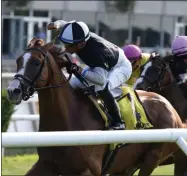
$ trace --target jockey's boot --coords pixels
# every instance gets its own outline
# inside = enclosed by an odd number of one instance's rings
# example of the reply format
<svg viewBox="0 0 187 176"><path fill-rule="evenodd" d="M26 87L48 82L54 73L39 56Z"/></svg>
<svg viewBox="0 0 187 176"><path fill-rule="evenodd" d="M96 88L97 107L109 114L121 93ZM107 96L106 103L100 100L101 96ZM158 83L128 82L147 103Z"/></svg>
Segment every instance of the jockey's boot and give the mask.
<svg viewBox="0 0 187 176"><path fill-rule="evenodd" d="M115 130L124 130L125 128L125 126L122 120L121 121L121 116L120 111L118 107L118 105L110 91L108 89L104 89L104 90L98 92L99 95L104 102L105 106L106 106L110 116L112 117L112 123L110 127L111 128Z"/></svg>

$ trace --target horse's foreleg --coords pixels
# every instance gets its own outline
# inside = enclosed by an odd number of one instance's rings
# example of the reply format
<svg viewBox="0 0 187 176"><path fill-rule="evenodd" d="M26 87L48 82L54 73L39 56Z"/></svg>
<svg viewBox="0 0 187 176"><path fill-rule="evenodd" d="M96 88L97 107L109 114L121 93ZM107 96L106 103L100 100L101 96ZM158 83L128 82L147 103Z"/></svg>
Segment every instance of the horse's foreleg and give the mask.
<svg viewBox="0 0 187 176"><path fill-rule="evenodd" d="M187 156L182 152L184 151L179 150L181 151L179 151L176 153L175 162L174 175L179 176L184 176L186 174L187 176Z"/></svg>
<svg viewBox="0 0 187 176"><path fill-rule="evenodd" d="M84 158L91 173L90 175L97 176L101 176L102 174L102 159L107 146L103 145L102 147L100 146L88 147L88 146L83 148L82 146L82 149L84 149L84 152L82 152Z"/></svg>
<svg viewBox="0 0 187 176"><path fill-rule="evenodd" d="M90 168L86 169L84 172L77 174L80 176L101 176L101 175L100 172L97 172L97 169L95 169L92 171L91 172ZM98 175L99 173L100 175Z"/></svg>
<svg viewBox="0 0 187 176"><path fill-rule="evenodd" d="M101 168L102 164L98 159L97 161L94 157L93 160L91 157L88 161L89 168L91 172L93 175L94 176L101 176Z"/></svg>
<svg viewBox="0 0 187 176"><path fill-rule="evenodd" d="M47 167L45 165L42 161L38 160L32 167L25 175L26 176L58 176L58 174L56 173L54 173Z"/></svg>
<svg viewBox="0 0 187 176"><path fill-rule="evenodd" d="M153 144L155 145L154 148L150 149L152 150L147 151L146 155L143 162L142 162L140 166L140 170L138 176L150 176L151 174L158 165L159 164L159 160L161 157L161 149L163 144Z"/></svg>

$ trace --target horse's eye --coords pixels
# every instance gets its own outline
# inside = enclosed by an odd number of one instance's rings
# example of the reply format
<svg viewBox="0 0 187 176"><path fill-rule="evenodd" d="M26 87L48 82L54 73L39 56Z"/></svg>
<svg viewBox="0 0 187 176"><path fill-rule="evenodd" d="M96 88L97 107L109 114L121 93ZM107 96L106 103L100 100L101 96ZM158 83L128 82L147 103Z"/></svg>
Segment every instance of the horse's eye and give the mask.
<svg viewBox="0 0 187 176"><path fill-rule="evenodd" d="M40 61L36 61L35 65L38 66L41 64Z"/></svg>
<svg viewBox="0 0 187 176"><path fill-rule="evenodd" d="M160 68L156 68L156 69L159 73L161 70Z"/></svg>

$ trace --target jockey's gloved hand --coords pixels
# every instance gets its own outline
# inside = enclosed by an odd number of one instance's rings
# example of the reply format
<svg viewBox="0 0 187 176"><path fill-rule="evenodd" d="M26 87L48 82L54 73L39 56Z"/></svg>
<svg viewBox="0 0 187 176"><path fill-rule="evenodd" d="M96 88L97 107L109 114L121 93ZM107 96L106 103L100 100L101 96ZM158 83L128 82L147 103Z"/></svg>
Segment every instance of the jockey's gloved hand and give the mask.
<svg viewBox="0 0 187 176"><path fill-rule="evenodd" d="M73 63L69 64L66 66L66 69L69 74L77 72L80 73L82 72L82 68L77 65Z"/></svg>

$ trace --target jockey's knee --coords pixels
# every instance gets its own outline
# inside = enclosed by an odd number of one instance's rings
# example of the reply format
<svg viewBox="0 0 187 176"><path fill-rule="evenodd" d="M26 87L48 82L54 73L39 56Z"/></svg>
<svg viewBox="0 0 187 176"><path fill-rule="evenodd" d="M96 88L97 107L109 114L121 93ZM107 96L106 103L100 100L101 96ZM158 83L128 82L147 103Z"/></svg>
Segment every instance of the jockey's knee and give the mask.
<svg viewBox="0 0 187 176"><path fill-rule="evenodd" d="M123 83L125 82L131 77L132 73L132 66L128 64L123 64L125 65L122 65L120 69L121 69L121 73L123 74L123 80L124 78Z"/></svg>
<svg viewBox="0 0 187 176"><path fill-rule="evenodd" d="M111 90L125 83L130 77L132 73L132 71L131 67L121 66L122 67L118 67L115 72L114 72L111 74L109 79L108 80L108 89Z"/></svg>
<svg viewBox="0 0 187 176"><path fill-rule="evenodd" d="M119 57L119 62L118 60L119 64L118 62L119 67L116 69L118 69L118 73L122 75L121 78L123 78L123 82L125 82L131 77L132 71L132 66L130 62L126 57L122 51L123 50L118 50L120 51L119 54L120 52Z"/></svg>
<svg viewBox="0 0 187 176"><path fill-rule="evenodd" d="M125 82L131 77L132 73L132 67L130 68L126 68L125 71L125 81L123 82Z"/></svg>

